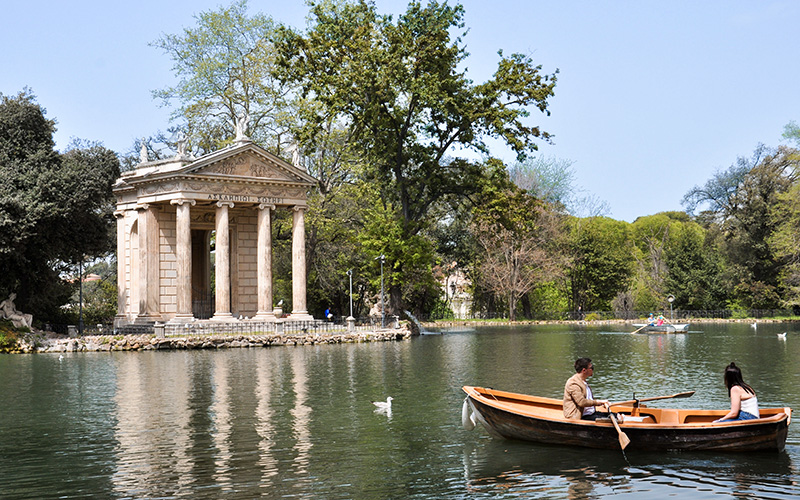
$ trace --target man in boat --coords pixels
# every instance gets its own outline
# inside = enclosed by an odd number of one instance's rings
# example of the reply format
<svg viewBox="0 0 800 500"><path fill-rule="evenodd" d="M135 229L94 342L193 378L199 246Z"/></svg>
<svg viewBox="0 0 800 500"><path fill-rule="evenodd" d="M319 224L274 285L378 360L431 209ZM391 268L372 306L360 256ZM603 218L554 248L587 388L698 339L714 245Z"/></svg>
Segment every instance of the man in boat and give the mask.
<svg viewBox="0 0 800 500"><path fill-rule="evenodd" d="M593 374L594 366L590 358L580 358L575 361L575 365L576 374L569 378L565 385L563 404L563 410L565 418L574 419L595 420L598 418L609 418L609 412L597 412L595 406L608 406L609 400L595 400L587 381Z"/></svg>
<svg viewBox="0 0 800 500"><path fill-rule="evenodd" d="M654 326L655 324L655 320L653 314L654 313L650 313L648 318L647 321L648 326Z"/></svg>

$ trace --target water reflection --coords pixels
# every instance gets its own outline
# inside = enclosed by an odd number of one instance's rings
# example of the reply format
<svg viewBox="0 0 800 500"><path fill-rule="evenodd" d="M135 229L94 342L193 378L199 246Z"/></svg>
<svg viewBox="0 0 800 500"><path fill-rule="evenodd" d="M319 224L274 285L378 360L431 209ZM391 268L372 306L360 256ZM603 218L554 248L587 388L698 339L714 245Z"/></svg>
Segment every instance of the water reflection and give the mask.
<svg viewBox="0 0 800 500"><path fill-rule="evenodd" d="M291 365L293 376L293 385L295 397L294 407L291 409L293 433L295 440L294 450L296 454L294 461L295 474L302 478L300 486L307 481L309 457L312 446L310 435L311 408L307 404L308 400L307 375L306 359L298 355L292 356Z"/></svg>
<svg viewBox="0 0 800 500"><path fill-rule="evenodd" d="M462 385L481 385L560 398L576 357L590 355L598 368L591 385L598 394L613 400L697 391L692 398L665 401L666 406L711 408L729 405L721 371L731 360L742 366L764 405L800 407L800 341L781 342L774 331L792 330L789 325L763 325L756 331L747 325L706 325L685 335L630 335L630 329L567 325L515 328L478 328L474 332L427 336L401 342L208 351L65 354L63 361L49 355L0 357L0 421L0 488L3 498L166 498L171 499L266 498L597 498L611 495L768 498L799 498L800 426L791 425L785 454L665 454L629 453L627 461L620 452L535 445L491 439L481 428L468 432L461 428ZM393 396L392 416L376 413L371 401L384 399Z"/></svg>
<svg viewBox="0 0 800 500"><path fill-rule="evenodd" d="M114 397L117 412L116 419L115 437L118 443L117 454L117 470L112 479L116 491L123 496L153 495L164 493L163 486L152 484L151 477L165 475L175 477L177 490L181 490L188 486L187 480L194 454L190 453L188 394L190 385L185 366L180 362L155 368L152 357L144 356L139 359L130 356L118 358L117 390Z"/></svg>
<svg viewBox="0 0 800 500"><path fill-rule="evenodd" d="M275 368L274 364L268 363L266 357L256 357L256 375L255 382L257 402L256 412L257 418L256 428L259 438L258 448L259 454L258 467L261 471L261 483L263 488L268 488L272 485L278 474L277 462L272 451L275 441L273 436L274 428L272 421L274 414L271 403L271 391L273 387L273 376L272 372Z"/></svg>
<svg viewBox="0 0 800 500"><path fill-rule="evenodd" d="M510 494L515 497L584 499L626 494L646 495L659 498L678 495L691 498L703 498L703 493L726 492L740 498L796 498L800 493L800 487L792 477L794 473L788 453L737 455L662 453L658 454L636 453L626 459L620 451L579 449L503 441L492 441L478 446L465 447L463 463L468 493L473 494Z"/></svg>
<svg viewBox="0 0 800 500"><path fill-rule="evenodd" d="M214 481L224 487L230 484L231 479L228 473L232 454L231 443L232 426L231 421L231 401L228 375L227 356L217 356L212 359L213 399L209 409L213 431L210 435L214 452Z"/></svg>

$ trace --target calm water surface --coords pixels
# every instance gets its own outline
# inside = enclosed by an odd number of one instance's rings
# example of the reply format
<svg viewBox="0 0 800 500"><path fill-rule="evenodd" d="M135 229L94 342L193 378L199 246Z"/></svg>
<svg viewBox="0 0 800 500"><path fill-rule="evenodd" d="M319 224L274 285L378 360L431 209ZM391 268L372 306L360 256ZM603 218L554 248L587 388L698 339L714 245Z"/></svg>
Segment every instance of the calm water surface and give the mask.
<svg viewBox="0 0 800 500"><path fill-rule="evenodd" d="M560 398L576 357L590 356L597 367L591 384L598 397L618 400L696 390L694 397L661 402L659 406L721 408L730 405L721 379L724 366L732 360L742 367L746 380L757 390L761 406L790 406L800 411L800 324L729 325L701 324L685 335L630 335L630 326L578 327L574 326L496 327L421 336L409 341L367 344L169 352L50 354L0 356L0 498L214 499L219 498L597 498L608 496L635 498L797 498L800 494L800 425L791 425L785 453L738 454L621 452L538 445L491 439L481 427L469 432L461 428L462 385L478 385ZM392 414L376 412L370 401L394 397ZM785 342L776 337L781 331L790 331Z"/></svg>

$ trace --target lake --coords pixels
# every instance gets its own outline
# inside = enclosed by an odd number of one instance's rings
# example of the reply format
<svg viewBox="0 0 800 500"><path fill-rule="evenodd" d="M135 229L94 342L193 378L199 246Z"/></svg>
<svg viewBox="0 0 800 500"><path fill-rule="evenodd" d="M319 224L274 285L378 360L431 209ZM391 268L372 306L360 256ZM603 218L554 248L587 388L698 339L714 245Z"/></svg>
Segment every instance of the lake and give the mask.
<svg viewBox="0 0 800 500"><path fill-rule="evenodd" d="M612 495L624 498L797 498L800 494L800 425L791 424L785 452L740 454L622 452L540 445L492 439L480 426L470 432L461 428L462 385L474 385L560 398L576 357L591 356L596 369L590 382L597 398L620 400L695 391L694 397L653 402L651 406L718 409L730 407L721 372L733 360L758 394L760 406L800 406L800 323L693 324L688 334L629 334L634 329L625 325L584 326L568 325L466 328L404 341L335 345L156 352L74 353L0 356L0 497L7 499L82 498L142 499L291 498L359 499L410 498L598 498ZM383 400L393 396L392 413L377 411L370 401ZM788 330L786 341L776 335Z"/></svg>

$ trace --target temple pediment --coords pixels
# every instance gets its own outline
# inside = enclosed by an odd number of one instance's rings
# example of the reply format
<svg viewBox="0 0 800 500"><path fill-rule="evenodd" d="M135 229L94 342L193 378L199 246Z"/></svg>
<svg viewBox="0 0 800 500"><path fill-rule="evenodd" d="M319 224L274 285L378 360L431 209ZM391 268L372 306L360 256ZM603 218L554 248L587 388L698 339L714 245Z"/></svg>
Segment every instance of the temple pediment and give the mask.
<svg viewBox="0 0 800 500"><path fill-rule="evenodd" d="M197 176L221 176L242 177L282 183L304 183L308 182L305 176L298 175L297 169L293 167L287 168L288 164L283 165L262 156L249 153L243 153L232 157L223 158L219 161L203 166L188 169L185 173Z"/></svg>
<svg viewBox="0 0 800 500"><path fill-rule="evenodd" d="M115 186L118 204L155 203L185 198L204 202L219 201L234 201L242 203L269 203L279 205L305 204L307 190L317 182L303 170L270 153L264 149L248 141L208 154L196 159L182 156L167 160L143 163L133 171L124 173Z"/></svg>
<svg viewBox="0 0 800 500"><path fill-rule="evenodd" d="M133 171L123 173L121 181L129 185L145 182L152 183L176 178L199 177L212 177L216 179L227 177L234 181L256 181L280 184L297 184L311 186L317 181L304 171L251 142L245 142L196 158L180 157L141 164Z"/></svg>

